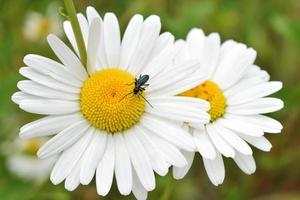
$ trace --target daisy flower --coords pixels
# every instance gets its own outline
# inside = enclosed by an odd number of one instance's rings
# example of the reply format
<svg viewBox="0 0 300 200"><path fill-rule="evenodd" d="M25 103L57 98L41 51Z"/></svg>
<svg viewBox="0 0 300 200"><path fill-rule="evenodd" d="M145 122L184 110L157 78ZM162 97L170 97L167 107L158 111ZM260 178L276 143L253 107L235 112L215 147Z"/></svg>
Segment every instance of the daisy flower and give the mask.
<svg viewBox="0 0 300 200"><path fill-rule="evenodd" d="M26 55L24 61L27 66L20 69L20 73L30 80L23 80L18 83L18 87L21 91L14 94L12 98L22 109L28 112L47 116L22 127L20 133L21 138L28 138L55 135L38 151L38 157L43 159L55 155L59 155L50 178L55 185L65 181L65 188L72 191L80 184L86 185L90 183L95 175L98 194L104 196L109 192L114 175L120 193L127 196L131 191L139 199L146 199L147 193L155 188L155 179L154 172L162 176L166 174L170 165L182 167L188 164L179 150L194 151L193 137L177 124L182 121L192 122L202 124L209 122L209 116L206 111L209 110L209 103L203 100L175 95L197 85L202 81L200 72L195 72L198 68L198 60L186 60L173 66L175 57L179 51L179 46L174 44L174 37L169 33L160 34L161 25L159 17L152 15L145 19L140 15L133 16L129 23L121 40L118 21L114 13L106 13L103 20L93 7L87 7L87 19L81 14L77 14L87 50L87 71L76 54L72 51L59 39L53 35L48 36L49 44L61 63L36 55ZM77 54L78 50L70 22L66 21L64 25L65 33Z"/></svg>
<svg viewBox="0 0 300 200"><path fill-rule="evenodd" d="M38 159L35 155L37 151L45 141L41 139L34 139L22 140L18 139L12 143L14 144L9 144L10 148L13 146L15 152L8 154L7 163L8 169L19 177L30 181L42 182L46 180L50 174L52 168L55 162L55 158L51 158L43 160Z"/></svg>
<svg viewBox="0 0 300 200"><path fill-rule="evenodd" d="M213 184L218 185L223 182L225 175L224 165L222 156L231 157L241 170L247 174L252 174L256 170L256 166L249 143L262 151L270 151L271 145L269 141L264 137L264 133L281 133L282 126L279 122L263 114L274 112L283 108L283 103L280 99L267 96L279 91L282 87L282 83L277 81L269 81L269 75L257 66L253 64L256 57L256 51L243 44L229 40L220 45L220 38L218 34L214 33L207 36L199 29L192 29L188 35L186 41L179 41L183 49L182 55L184 59L189 58L198 59L201 64L200 70L206 79L199 85L180 94L180 96L187 96L207 100L211 106L209 113L211 117L210 122L204 126L201 124L190 123L189 125L197 151L201 154L207 174ZM189 164L183 168L174 167L173 176L178 179L182 178L188 171L192 163L194 157L194 153L185 152L184 153Z"/></svg>
<svg viewBox="0 0 300 200"><path fill-rule="evenodd" d="M35 41L41 39L45 37L50 33L54 33L57 35L62 35L61 19L57 16L57 8L56 4L53 4L49 6L49 7L46 15L41 15L43 14L33 11L29 13L28 13L25 19L23 30L23 34L26 39L31 41Z"/></svg>

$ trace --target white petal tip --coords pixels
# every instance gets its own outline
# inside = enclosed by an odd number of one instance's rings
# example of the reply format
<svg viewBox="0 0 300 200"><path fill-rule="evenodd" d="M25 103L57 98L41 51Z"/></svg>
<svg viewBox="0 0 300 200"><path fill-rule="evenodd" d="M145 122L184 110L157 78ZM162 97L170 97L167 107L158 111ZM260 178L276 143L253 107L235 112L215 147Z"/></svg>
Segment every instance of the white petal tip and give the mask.
<svg viewBox="0 0 300 200"><path fill-rule="evenodd" d="M180 174L175 174L177 173L174 174L173 172L173 178L176 180L180 180L184 178L185 176L186 175Z"/></svg>
<svg viewBox="0 0 300 200"><path fill-rule="evenodd" d="M217 183L219 182L212 182L213 185L217 187L221 185L222 183L223 182Z"/></svg>
<svg viewBox="0 0 300 200"><path fill-rule="evenodd" d="M12 95L11 98L12 102L16 103L14 104L19 104L20 101L19 100L16 94Z"/></svg>
<svg viewBox="0 0 300 200"><path fill-rule="evenodd" d="M48 42L54 39L56 39L56 36L53 34L49 34L47 37Z"/></svg>
<svg viewBox="0 0 300 200"><path fill-rule="evenodd" d="M107 195L109 191L108 191L101 189L97 189L97 191L98 195L103 196L103 197Z"/></svg>
<svg viewBox="0 0 300 200"><path fill-rule="evenodd" d="M79 186L77 185L70 185L66 183L68 182L65 182L65 189L68 191L72 192Z"/></svg>
<svg viewBox="0 0 300 200"><path fill-rule="evenodd" d="M55 185L61 184L60 183L64 180L60 180L52 176L50 176L50 181Z"/></svg>
<svg viewBox="0 0 300 200"><path fill-rule="evenodd" d="M22 139L26 139L30 138L30 136L29 138L25 132L19 132L19 137Z"/></svg>
<svg viewBox="0 0 300 200"><path fill-rule="evenodd" d="M90 184L90 183L92 180L93 179L93 175L89 174L90 175L85 174L87 175L83 175L84 173L84 171L81 171L80 174L80 182L82 185L86 185Z"/></svg>

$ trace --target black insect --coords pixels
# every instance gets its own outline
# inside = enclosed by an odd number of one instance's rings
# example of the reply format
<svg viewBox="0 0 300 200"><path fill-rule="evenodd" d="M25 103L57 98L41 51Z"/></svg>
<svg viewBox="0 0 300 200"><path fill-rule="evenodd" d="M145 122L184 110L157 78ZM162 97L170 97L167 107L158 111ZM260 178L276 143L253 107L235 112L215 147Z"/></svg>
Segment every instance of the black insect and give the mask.
<svg viewBox="0 0 300 200"><path fill-rule="evenodd" d="M149 79L149 75L140 75L138 79L136 77L135 79L135 83L134 81L135 86L133 91L133 95L134 93L135 95L143 93L144 90L145 92L146 87L150 85L148 84L146 84Z"/></svg>
<svg viewBox="0 0 300 200"><path fill-rule="evenodd" d="M130 85L134 83L135 87L134 87L133 91L124 96L120 101L124 99L126 97L131 94L138 95L138 97L142 97L151 107L153 107L147 99L146 100L142 94L146 89L147 86L149 86L149 84L147 84L147 82L149 79L149 75L140 75L138 79L136 77L134 82L130 84L126 84L129 85Z"/></svg>

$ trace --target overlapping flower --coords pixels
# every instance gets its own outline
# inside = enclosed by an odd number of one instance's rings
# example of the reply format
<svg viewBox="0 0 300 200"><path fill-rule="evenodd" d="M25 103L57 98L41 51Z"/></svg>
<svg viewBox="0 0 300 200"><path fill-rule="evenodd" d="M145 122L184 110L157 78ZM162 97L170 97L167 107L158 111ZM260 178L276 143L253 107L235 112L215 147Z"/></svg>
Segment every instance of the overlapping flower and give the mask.
<svg viewBox="0 0 300 200"><path fill-rule="evenodd" d="M256 56L256 51L241 43L229 40L221 44L219 35L215 33L205 36L204 32L200 29L192 29L188 35L186 41L177 41L182 47L182 52L183 58L179 58L178 60L190 58L198 59L201 64L200 70L205 77L205 81L196 87L180 94L182 96L187 96L206 100L210 102L211 106L209 113L211 117L210 123L203 126L200 124L189 124L196 148L203 158L205 168L210 179L214 185L218 185L223 182L225 175L225 170L222 156L229 157L234 160L241 170L248 174L252 174L256 169L255 162L249 144L264 151L270 151L272 145L264 136L265 133L281 133L282 125L274 119L263 114L270 113L281 109L284 106L282 100L268 96L278 91L282 88L282 83L278 81L269 81L269 75L254 64ZM179 179L183 177L187 172L191 165L194 157L194 153L185 153L189 164L183 168L174 168L174 176Z"/></svg>

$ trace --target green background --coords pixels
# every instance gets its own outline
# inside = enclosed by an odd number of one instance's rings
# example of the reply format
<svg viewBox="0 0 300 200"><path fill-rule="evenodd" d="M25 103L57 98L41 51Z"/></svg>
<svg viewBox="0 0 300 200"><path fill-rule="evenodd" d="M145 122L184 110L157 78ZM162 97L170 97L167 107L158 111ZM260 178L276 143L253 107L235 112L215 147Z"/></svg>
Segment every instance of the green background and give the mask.
<svg viewBox="0 0 300 200"><path fill-rule="evenodd" d="M95 6L101 14L110 11L114 12L118 16L123 32L128 21L133 14L139 13L144 15L157 14L161 17L164 31L168 30L178 38L184 38L190 29L194 27L202 27L206 33L219 32L223 40L232 39L245 43L258 51L256 63L271 74L271 79L283 81L284 89L275 95L285 101L285 109L271 115L281 121L284 127L282 134L266 136L274 144L270 153L254 150L257 166L257 172L250 176L243 174L232 160L225 159L226 177L223 185L216 187L212 185L208 179L199 155L197 157L189 174L182 181L175 181L169 176L157 179L157 188L149 194L149 199L176 200L220 199L231 200L253 199L262 200L287 200L300 199L300 137L299 133L300 108L299 104L300 96L300 0L294 0L155 0L75 0L78 11L85 13L85 8L89 5ZM55 1L41 0L0 0L0 142L13 141L22 125L37 117L24 112L11 102L10 97L17 90L16 85L17 81L22 79L17 70L24 65L22 59L26 54L34 53L55 58L47 44L45 38L34 42L27 41L22 34L22 30L26 14L31 11L35 11L45 14L48 6ZM86 200L101 199L114 200L133 199L133 196L124 197L118 194L115 183L109 195L104 198L97 196L94 183L87 186L82 186L72 193L65 191L63 185L55 186L48 182L42 185L24 181L9 173L5 166L5 156L0 153L0 200L42 199L57 200L80 199ZM57 0L58 5L63 6L62 1Z"/></svg>

